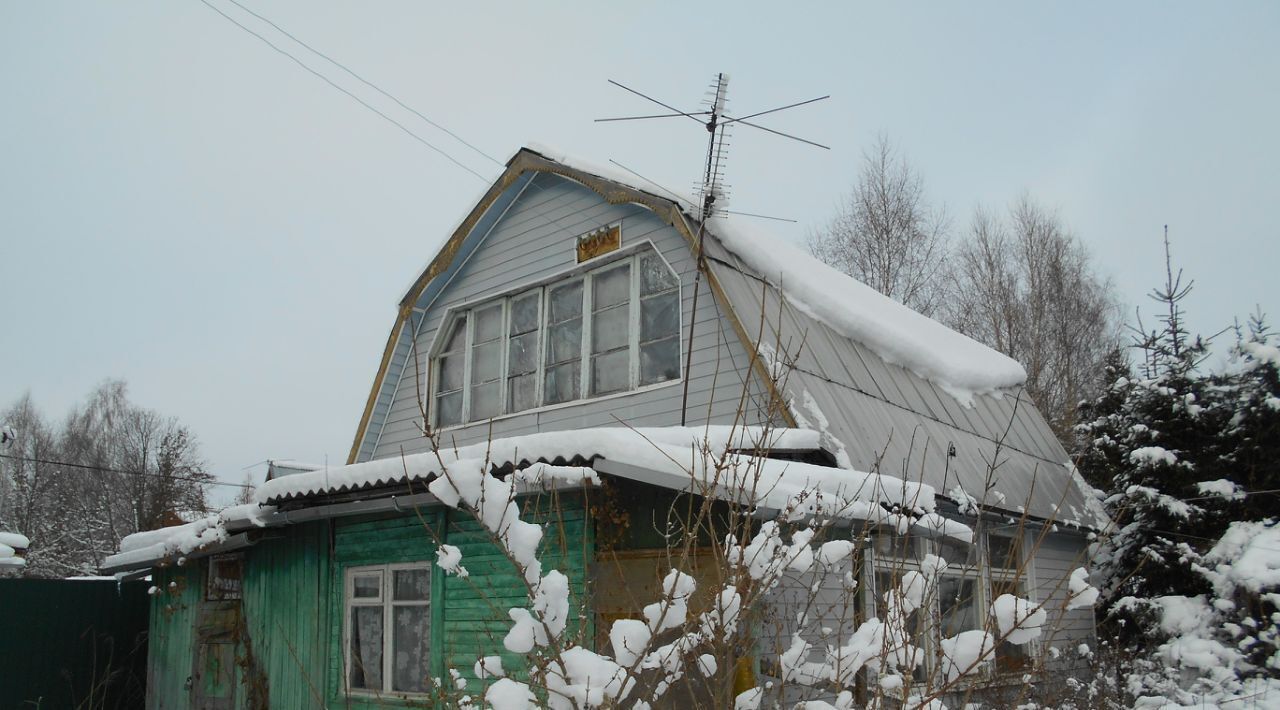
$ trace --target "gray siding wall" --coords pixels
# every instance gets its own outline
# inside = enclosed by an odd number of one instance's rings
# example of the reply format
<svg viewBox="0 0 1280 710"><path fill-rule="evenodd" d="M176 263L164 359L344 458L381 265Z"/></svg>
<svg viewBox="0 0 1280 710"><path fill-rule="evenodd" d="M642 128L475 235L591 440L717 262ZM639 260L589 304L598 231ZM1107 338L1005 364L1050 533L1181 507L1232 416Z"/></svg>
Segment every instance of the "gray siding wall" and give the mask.
<svg viewBox="0 0 1280 710"><path fill-rule="evenodd" d="M693 305L695 264L687 243L679 233L643 207L633 204L611 205L593 191L558 175L540 174L471 254L459 254L466 262L434 302L426 305L415 336L396 348L394 356L404 365L392 395L387 396L388 413L380 430L367 432L359 461L427 450L428 444L422 435L420 401L427 400L428 351L450 308L473 303L575 267L575 236L610 223L622 221L623 247L650 240L681 277L683 306L682 325L686 348ZM599 426L664 426L680 424L682 385L672 384L634 393L521 413L443 431L445 442L463 445L494 438L537 432ZM704 279L699 297L689 388L688 423L732 423L738 409L750 357L722 315Z"/></svg>
<svg viewBox="0 0 1280 710"><path fill-rule="evenodd" d="M1088 666L1077 651L1080 644L1086 644L1094 650L1096 638L1095 616L1092 607L1065 611L1065 603L1069 595L1068 578L1076 568L1090 566L1088 542L1079 535L1050 533L1040 542L1033 559L1033 577L1031 584L1035 591L1035 601L1043 604L1048 614L1047 632L1040 642L1045 653L1050 653L1047 648L1056 648L1059 656L1046 663L1051 668L1082 670Z"/></svg>

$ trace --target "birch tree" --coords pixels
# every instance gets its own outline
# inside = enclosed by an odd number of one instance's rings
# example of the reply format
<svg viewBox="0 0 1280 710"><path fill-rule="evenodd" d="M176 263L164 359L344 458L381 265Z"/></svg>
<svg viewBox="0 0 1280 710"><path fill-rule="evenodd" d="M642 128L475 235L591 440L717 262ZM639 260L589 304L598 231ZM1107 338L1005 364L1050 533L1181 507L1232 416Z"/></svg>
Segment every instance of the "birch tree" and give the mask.
<svg viewBox="0 0 1280 710"><path fill-rule="evenodd" d="M808 248L814 256L882 293L926 315L934 315L945 296L949 221L944 209L931 205L925 194L923 179L886 137L882 136L864 155L857 183L829 223L808 236Z"/></svg>
<svg viewBox="0 0 1280 710"><path fill-rule="evenodd" d="M975 212L968 234L953 252L953 293L941 318L951 327L1019 361L1027 369L1026 391L1064 443L1071 442L1078 403L1091 397L1106 357L1119 343L1118 304L1113 283L1101 274L1083 243L1068 230L1060 216L1023 195L1004 216L980 208Z"/></svg>

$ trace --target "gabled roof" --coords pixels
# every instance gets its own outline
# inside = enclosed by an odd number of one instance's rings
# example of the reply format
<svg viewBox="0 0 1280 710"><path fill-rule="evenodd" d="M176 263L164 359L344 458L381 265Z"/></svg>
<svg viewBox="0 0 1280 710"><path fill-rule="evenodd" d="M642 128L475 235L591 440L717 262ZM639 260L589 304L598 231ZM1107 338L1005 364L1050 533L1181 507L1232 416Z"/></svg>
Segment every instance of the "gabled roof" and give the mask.
<svg viewBox="0 0 1280 710"><path fill-rule="evenodd" d="M1086 494L1067 467L1068 456L1021 389L1026 373L1015 361L895 302L787 244L752 232L740 225L717 219L706 225L705 253L709 260L708 284L748 352L759 350L791 365L776 384L767 357L752 360L759 380L789 402L789 422L818 428L849 456L845 464L865 471L880 466L896 467L884 472L920 478L953 499L969 497L1010 511L1024 509L1036 517L1090 523ZM696 251L697 226L690 202L648 190L615 169L590 164L543 148L523 148L508 162L506 171L474 206L405 295L348 460L355 462L365 434L385 411L408 353L416 308L426 307L518 193L521 182L543 173L557 174L590 188L610 203L640 203L677 230ZM761 322L769 326L760 344L753 335Z"/></svg>

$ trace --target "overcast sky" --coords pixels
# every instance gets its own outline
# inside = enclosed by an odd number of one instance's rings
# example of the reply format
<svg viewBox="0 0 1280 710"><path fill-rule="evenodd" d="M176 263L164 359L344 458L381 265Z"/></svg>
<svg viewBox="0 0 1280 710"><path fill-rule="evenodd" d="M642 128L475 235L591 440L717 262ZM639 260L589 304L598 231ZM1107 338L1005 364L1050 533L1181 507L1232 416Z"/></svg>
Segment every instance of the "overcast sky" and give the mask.
<svg viewBox="0 0 1280 710"><path fill-rule="evenodd" d="M653 112L656 107L607 83L610 78L683 108L696 109L715 72L731 73L730 109L741 115L830 93L832 99L760 121L831 146L827 152L742 127L734 133L728 166L733 208L794 218L799 224L769 223L781 241L799 242L850 189L863 150L882 132L898 145L962 228L977 204L1001 209L1023 192L1056 209L1092 252L1132 310L1162 278L1162 225L1169 224L1175 258L1197 284L1186 304L1194 329L1207 334L1260 307L1280 319L1280 219L1280 3L1078 3L814 4L556 3L333 3L238 0L500 161L532 140L602 163L612 159L673 188L689 188L699 177L706 133L688 120L596 124L592 118ZM28 391L58 419L104 377L126 378L136 402L179 417L197 432L213 472L229 480L265 457L344 462L400 296L487 185L196 0L8 3L0 6L0 407ZM207 1L490 180L498 167L227 0Z"/></svg>

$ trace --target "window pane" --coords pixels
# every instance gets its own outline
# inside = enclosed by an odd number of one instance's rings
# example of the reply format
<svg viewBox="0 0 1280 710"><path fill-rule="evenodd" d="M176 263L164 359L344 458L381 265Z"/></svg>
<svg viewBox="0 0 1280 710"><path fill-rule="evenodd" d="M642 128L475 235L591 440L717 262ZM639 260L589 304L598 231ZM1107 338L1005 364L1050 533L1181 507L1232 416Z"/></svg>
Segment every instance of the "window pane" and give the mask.
<svg viewBox="0 0 1280 710"><path fill-rule="evenodd" d="M917 538L910 535L898 535L886 530L873 535L873 548L877 556L883 558L912 559L920 559L920 553Z"/></svg>
<svg viewBox="0 0 1280 710"><path fill-rule="evenodd" d="M628 301L630 293L630 267L628 263L593 275L593 309L598 310Z"/></svg>
<svg viewBox="0 0 1280 710"><path fill-rule="evenodd" d="M538 315L539 292L535 292L517 297L511 302L511 317L509 333L515 335L535 331L538 326Z"/></svg>
<svg viewBox="0 0 1280 710"><path fill-rule="evenodd" d="M349 687L354 688L382 690L383 610L380 606L351 607L350 646L350 666Z"/></svg>
<svg viewBox="0 0 1280 710"><path fill-rule="evenodd" d="M393 589L393 600L400 601L419 601L429 599L430 574L428 568L408 569L394 570Z"/></svg>
<svg viewBox="0 0 1280 710"><path fill-rule="evenodd" d="M465 342L466 316L454 319L453 328L446 341L443 352L455 352L461 350Z"/></svg>
<svg viewBox="0 0 1280 710"><path fill-rule="evenodd" d="M473 386L471 393L471 405L470 420L473 421L490 418L501 413L501 394L500 390L501 379L487 384Z"/></svg>
<svg viewBox="0 0 1280 710"><path fill-rule="evenodd" d="M678 282L676 276L671 272L663 261L655 253L648 253L640 256L641 292L642 296L648 295L676 287Z"/></svg>
<svg viewBox="0 0 1280 710"><path fill-rule="evenodd" d="M354 593L354 597L360 599L376 599L380 597L381 578L381 574L371 574L369 575L359 575L355 576L353 581Z"/></svg>
<svg viewBox="0 0 1280 710"><path fill-rule="evenodd" d="M487 342L499 338L502 331L502 307L500 303L497 305L488 307L475 313L476 323L474 337L476 343Z"/></svg>
<svg viewBox="0 0 1280 710"><path fill-rule="evenodd" d="M673 337L668 339L646 344L640 347L640 384L645 385L679 378L680 358L679 342L677 338Z"/></svg>
<svg viewBox="0 0 1280 710"><path fill-rule="evenodd" d="M581 327L581 319L577 318L551 327L549 333L549 344L547 360L548 364L560 363L580 358L582 342Z"/></svg>
<svg viewBox="0 0 1280 710"><path fill-rule="evenodd" d="M593 320L592 343L592 353L601 353L620 348L625 348L629 342L628 331L629 309L624 305L595 313Z"/></svg>
<svg viewBox="0 0 1280 710"><path fill-rule="evenodd" d="M592 357L592 395L598 395L628 389L629 381L629 359L627 350L619 350L605 355L596 356Z"/></svg>
<svg viewBox="0 0 1280 710"><path fill-rule="evenodd" d="M508 375L517 375L532 372L537 368L537 332L530 332L522 335L512 336L509 342L508 367Z"/></svg>
<svg viewBox="0 0 1280 710"><path fill-rule="evenodd" d="M945 537L941 537L937 540L939 547L939 556L950 565L973 566L977 564L977 555L978 545L974 543L968 543Z"/></svg>
<svg viewBox="0 0 1280 710"><path fill-rule="evenodd" d="M641 320L640 339L642 343L666 337L678 333L679 327L679 303L678 292L673 291L663 295L641 300Z"/></svg>
<svg viewBox="0 0 1280 710"><path fill-rule="evenodd" d="M491 342L484 345L478 345L473 348L473 354L471 378L472 385L497 379L501 374L501 342Z"/></svg>
<svg viewBox="0 0 1280 710"><path fill-rule="evenodd" d="M536 388L537 381L535 372L523 375L508 378L508 393L507 412L517 412L537 407Z"/></svg>
<svg viewBox="0 0 1280 710"><path fill-rule="evenodd" d="M447 426L461 423L462 391L436 397L436 420L437 426Z"/></svg>
<svg viewBox="0 0 1280 710"><path fill-rule="evenodd" d="M1020 548L1019 539L1014 537L1004 537L990 534L987 538L989 564L994 567L1002 567L1016 570L1020 565Z"/></svg>
<svg viewBox="0 0 1280 710"><path fill-rule="evenodd" d="M937 591L942 624L941 633L943 638L951 637L962 631L980 628L981 626L976 596L976 580L943 575L939 581Z"/></svg>
<svg viewBox="0 0 1280 710"><path fill-rule="evenodd" d="M556 323L580 316L582 311L582 281L576 281L571 283L552 288L550 294L549 322Z"/></svg>
<svg viewBox="0 0 1280 710"><path fill-rule="evenodd" d="M463 383L464 375L464 357L460 354L440 358L439 364L440 380L438 391L445 392L460 389Z"/></svg>
<svg viewBox="0 0 1280 710"><path fill-rule="evenodd" d="M416 692L427 692L426 680L427 672L427 649L429 641L429 608L425 606L393 607L393 629L392 644L393 652L392 689L397 691Z"/></svg>
<svg viewBox="0 0 1280 710"><path fill-rule="evenodd" d="M544 390L544 400L548 405L578 399L578 395L580 383L580 364L577 360L567 364L546 368L546 380Z"/></svg>

